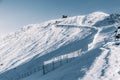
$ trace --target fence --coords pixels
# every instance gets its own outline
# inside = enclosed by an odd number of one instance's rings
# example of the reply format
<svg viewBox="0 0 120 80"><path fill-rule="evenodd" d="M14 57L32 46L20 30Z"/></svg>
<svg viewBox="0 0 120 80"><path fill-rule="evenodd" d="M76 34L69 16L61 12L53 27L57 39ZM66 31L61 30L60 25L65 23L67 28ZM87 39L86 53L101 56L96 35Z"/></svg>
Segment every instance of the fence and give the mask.
<svg viewBox="0 0 120 80"><path fill-rule="evenodd" d="M77 51L73 53L68 54L53 58L47 61L45 61L43 65L39 65L29 70L28 71L28 72L21 73L17 72L17 69L14 69L14 73L16 73L16 76L10 76L8 77L4 75L2 75L2 79L5 80L19 80L23 78L27 77L35 73L39 72L41 77L43 75L44 75L58 68L63 65L68 63L75 59L77 57L81 55L81 50ZM1 76L0 78L1 80Z"/></svg>

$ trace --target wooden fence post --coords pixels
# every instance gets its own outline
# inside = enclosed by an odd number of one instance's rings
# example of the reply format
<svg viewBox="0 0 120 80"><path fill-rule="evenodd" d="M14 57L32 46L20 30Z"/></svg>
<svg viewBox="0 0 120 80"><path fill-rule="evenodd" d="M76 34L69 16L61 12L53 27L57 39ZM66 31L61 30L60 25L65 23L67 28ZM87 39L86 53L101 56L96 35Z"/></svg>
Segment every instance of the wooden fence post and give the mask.
<svg viewBox="0 0 120 80"><path fill-rule="evenodd" d="M53 71L55 69L55 65L54 60L52 61Z"/></svg>
<svg viewBox="0 0 120 80"><path fill-rule="evenodd" d="M45 65L43 63L43 75L47 74L45 72Z"/></svg>
<svg viewBox="0 0 120 80"><path fill-rule="evenodd" d="M59 59L60 63L60 67L62 64L62 60L61 55Z"/></svg>
<svg viewBox="0 0 120 80"><path fill-rule="evenodd" d="M68 54L66 58L67 58L67 64L69 61Z"/></svg>

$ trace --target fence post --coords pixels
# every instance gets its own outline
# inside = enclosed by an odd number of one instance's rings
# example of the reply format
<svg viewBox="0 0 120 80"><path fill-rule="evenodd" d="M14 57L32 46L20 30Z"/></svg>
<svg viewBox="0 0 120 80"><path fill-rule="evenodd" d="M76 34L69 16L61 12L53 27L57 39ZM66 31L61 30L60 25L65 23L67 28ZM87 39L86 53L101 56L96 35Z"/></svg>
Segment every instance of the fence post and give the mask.
<svg viewBox="0 0 120 80"><path fill-rule="evenodd" d="M45 65L43 63L43 75L45 75Z"/></svg>
<svg viewBox="0 0 120 80"><path fill-rule="evenodd" d="M60 55L59 59L60 63L60 67L62 64L62 59Z"/></svg>
<svg viewBox="0 0 120 80"><path fill-rule="evenodd" d="M78 50L77 58L79 56L80 52Z"/></svg>
<svg viewBox="0 0 120 80"><path fill-rule="evenodd" d="M81 48L79 51L79 57L81 52L82 54L82 52Z"/></svg>
<svg viewBox="0 0 120 80"><path fill-rule="evenodd" d="M68 55L67 54L67 64L69 61Z"/></svg>
<svg viewBox="0 0 120 80"><path fill-rule="evenodd" d="M52 61L53 71L55 69L55 65L54 60Z"/></svg>

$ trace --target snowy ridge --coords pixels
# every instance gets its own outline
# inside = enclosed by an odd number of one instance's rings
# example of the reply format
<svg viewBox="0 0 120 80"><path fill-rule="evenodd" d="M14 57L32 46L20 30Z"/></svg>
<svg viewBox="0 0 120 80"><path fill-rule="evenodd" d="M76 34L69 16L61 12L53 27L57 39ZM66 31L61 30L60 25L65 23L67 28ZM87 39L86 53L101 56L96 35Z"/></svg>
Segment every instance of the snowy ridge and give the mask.
<svg viewBox="0 0 120 80"><path fill-rule="evenodd" d="M86 15L71 17L60 19L53 20L38 24L34 24L28 25L22 28L18 31L14 33L9 34L1 40L0 45L0 76L0 80L53 80L79 80L77 79L84 80L92 79L99 80L119 80L120 78L119 62L119 58L116 58L117 53L114 53L120 48L114 45L115 40L114 39L115 36L114 31L116 30L116 26L114 26L116 20L112 23L111 20L111 15L101 12L95 12L90 14ZM49 61L48 62L45 63L51 63L50 61L54 61L53 60L58 58L59 56L72 54L80 49L82 54L73 61L60 67L55 70L48 73L49 74L38 76L43 73L37 69L36 73L32 74L33 73L28 70L32 70L41 65L44 65L45 61ZM112 74L110 72L112 69L117 71ZM114 62L111 60L115 58ZM112 17L112 21L115 20ZM117 65L115 66L111 65L113 64ZM27 74L23 74L27 72L29 73Z"/></svg>

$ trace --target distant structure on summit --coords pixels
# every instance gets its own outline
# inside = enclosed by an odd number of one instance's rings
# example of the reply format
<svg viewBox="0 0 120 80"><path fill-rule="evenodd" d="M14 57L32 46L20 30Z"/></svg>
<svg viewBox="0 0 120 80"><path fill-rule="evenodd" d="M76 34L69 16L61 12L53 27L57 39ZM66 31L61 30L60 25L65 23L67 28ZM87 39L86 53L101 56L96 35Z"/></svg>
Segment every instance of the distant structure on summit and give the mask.
<svg viewBox="0 0 120 80"><path fill-rule="evenodd" d="M67 15L63 15L62 18L68 18L68 16Z"/></svg>

